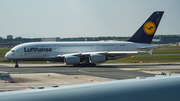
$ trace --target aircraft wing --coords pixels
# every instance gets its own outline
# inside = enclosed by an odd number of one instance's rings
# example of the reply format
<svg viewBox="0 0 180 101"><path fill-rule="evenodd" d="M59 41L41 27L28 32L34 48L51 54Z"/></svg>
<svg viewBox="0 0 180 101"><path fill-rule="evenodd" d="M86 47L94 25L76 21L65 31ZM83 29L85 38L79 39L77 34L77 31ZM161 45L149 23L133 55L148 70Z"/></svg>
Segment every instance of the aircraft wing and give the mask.
<svg viewBox="0 0 180 101"><path fill-rule="evenodd" d="M68 54L69 53L65 54L58 55L58 57L62 57L71 56L78 56L82 54L80 53L70 53Z"/></svg>
<svg viewBox="0 0 180 101"><path fill-rule="evenodd" d="M58 57L62 57L71 56L83 56L87 55L96 54L109 55L119 55L132 54L144 53L148 51L100 51L98 52L88 52L76 53L64 54L58 55Z"/></svg>

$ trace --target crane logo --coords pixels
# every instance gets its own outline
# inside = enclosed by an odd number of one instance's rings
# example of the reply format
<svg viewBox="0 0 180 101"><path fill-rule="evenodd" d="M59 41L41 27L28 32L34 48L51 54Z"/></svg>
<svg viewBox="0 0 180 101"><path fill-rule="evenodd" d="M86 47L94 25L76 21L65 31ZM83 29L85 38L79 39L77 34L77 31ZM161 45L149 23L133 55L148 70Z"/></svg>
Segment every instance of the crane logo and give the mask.
<svg viewBox="0 0 180 101"><path fill-rule="evenodd" d="M143 27L144 32L148 35L150 35L154 34L154 33L156 29L156 27L154 23L150 21L149 21L145 23Z"/></svg>

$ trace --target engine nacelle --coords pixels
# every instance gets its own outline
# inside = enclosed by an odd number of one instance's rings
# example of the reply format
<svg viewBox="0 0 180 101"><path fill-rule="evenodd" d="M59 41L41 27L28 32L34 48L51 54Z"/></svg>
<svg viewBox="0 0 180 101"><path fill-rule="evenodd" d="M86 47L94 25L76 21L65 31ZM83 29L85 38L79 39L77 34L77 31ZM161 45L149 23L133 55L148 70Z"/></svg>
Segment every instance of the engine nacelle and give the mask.
<svg viewBox="0 0 180 101"><path fill-rule="evenodd" d="M89 58L90 63L101 63L106 61L106 57L104 55L96 54L91 54Z"/></svg>
<svg viewBox="0 0 180 101"><path fill-rule="evenodd" d="M80 58L76 56L66 56L64 59L64 63L67 65L75 65L80 63Z"/></svg>

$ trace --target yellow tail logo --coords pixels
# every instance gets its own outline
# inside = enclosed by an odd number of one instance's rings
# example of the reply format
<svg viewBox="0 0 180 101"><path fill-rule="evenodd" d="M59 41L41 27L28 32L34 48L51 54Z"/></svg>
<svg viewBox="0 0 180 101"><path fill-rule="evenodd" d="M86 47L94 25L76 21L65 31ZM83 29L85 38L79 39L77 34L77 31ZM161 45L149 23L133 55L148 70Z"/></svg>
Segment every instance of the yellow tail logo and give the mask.
<svg viewBox="0 0 180 101"><path fill-rule="evenodd" d="M156 29L156 27L154 23L150 21L149 21L145 23L143 27L144 32L148 35L150 35L154 34L154 33Z"/></svg>

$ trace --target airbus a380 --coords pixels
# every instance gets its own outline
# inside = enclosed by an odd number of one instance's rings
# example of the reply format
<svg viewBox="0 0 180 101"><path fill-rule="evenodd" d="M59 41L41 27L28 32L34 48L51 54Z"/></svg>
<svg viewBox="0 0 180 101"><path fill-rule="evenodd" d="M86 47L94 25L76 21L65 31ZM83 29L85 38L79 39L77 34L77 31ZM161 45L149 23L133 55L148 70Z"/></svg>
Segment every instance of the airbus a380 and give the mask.
<svg viewBox="0 0 180 101"><path fill-rule="evenodd" d="M151 42L156 31L158 27L160 21L164 12L162 11L156 11L148 18L132 37L127 41L120 41L100 42L102 41L96 42L98 41L92 42L33 42L21 44L16 46L6 53L5 57L10 60L13 60L15 63L15 67L19 67L18 65L18 61L52 61L63 62L68 65L73 65L77 66L81 64L88 65L94 65L97 63L102 63L108 60L118 59L121 58L134 55L140 53L142 53L149 52L151 55L153 50L161 46L157 45L151 44Z"/></svg>

